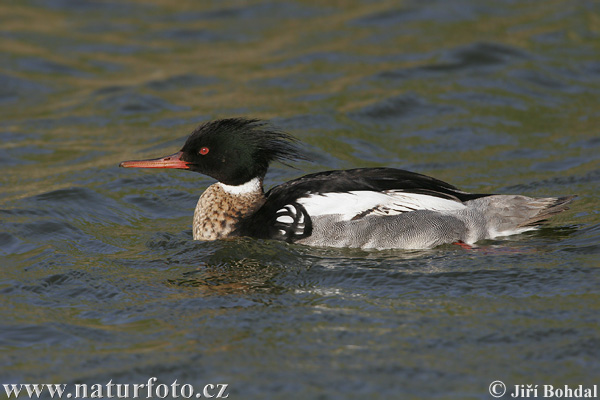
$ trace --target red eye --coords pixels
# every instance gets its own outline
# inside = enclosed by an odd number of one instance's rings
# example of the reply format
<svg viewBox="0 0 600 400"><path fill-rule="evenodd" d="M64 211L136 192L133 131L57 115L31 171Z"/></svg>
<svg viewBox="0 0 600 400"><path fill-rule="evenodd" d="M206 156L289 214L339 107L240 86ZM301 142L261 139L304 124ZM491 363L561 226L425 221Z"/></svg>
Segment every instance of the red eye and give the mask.
<svg viewBox="0 0 600 400"><path fill-rule="evenodd" d="M202 147L199 152L200 155L207 155L205 154L209 153L209 148L207 147Z"/></svg>

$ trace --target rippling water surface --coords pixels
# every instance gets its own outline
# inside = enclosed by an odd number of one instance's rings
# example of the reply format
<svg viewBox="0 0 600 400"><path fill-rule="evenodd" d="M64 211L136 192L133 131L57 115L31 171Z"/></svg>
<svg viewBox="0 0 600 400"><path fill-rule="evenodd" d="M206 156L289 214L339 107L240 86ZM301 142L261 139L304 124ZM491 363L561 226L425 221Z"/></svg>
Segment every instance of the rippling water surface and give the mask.
<svg viewBox="0 0 600 400"><path fill-rule="evenodd" d="M230 398L417 398L488 399L490 382L502 379L510 388L518 384L597 385L600 366L600 219L598 201L600 174L600 8L595 1L359 1L337 2L293 1L170 2L164 1L8 1L0 6L0 230L1 279L0 368L3 383L143 383L153 376L168 384L228 383ZM421 252L318 249L245 239L204 243L191 240L191 217L198 196L213 180L190 172L118 169L118 161L165 155L178 150L187 134L200 122L231 115L269 119L304 142L314 161L273 166L265 182L270 186L311 171L366 166L391 166L433 175L472 192L523 193L532 196L579 194L571 209L537 232L485 243L471 252L452 245Z"/></svg>

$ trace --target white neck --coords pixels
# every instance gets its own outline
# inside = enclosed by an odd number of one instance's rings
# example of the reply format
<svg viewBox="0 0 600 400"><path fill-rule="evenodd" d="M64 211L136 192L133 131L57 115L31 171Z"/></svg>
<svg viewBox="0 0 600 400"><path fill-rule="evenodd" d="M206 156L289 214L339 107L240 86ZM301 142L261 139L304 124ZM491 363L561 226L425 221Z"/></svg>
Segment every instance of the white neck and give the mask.
<svg viewBox="0 0 600 400"><path fill-rule="evenodd" d="M249 181L243 184L239 185L227 185L220 182L218 184L226 193L234 195L240 195L254 193L262 191L262 180L258 178L254 178Z"/></svg>

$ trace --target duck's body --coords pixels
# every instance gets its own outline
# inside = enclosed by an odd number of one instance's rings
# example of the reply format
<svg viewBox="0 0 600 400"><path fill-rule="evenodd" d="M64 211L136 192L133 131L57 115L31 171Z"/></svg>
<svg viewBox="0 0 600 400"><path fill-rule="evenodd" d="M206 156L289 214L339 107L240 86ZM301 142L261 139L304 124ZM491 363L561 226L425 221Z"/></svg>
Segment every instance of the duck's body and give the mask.
<svg viewBox="0 0 600 400"><path fill-rule="evenodd" d="M174 168L195 170L217 178L219 182L212 185L201 195L194 213L193 234L195 240L213 240L236 236L281 240L308 245L336 247L423 249L447 243L461 242L472 244L480 240L515 234L534 229L548 217L564 210L574 196L536 199L524 196L477 194L464 192L451 185L427 176L393 168L367 168L316 173L287 182L264 193L263 178L271 160L300 159L291 137L254 120L229 119L211 122L200 127L192 134L180 152L162 159L124 162L123 167Z"/></svg>

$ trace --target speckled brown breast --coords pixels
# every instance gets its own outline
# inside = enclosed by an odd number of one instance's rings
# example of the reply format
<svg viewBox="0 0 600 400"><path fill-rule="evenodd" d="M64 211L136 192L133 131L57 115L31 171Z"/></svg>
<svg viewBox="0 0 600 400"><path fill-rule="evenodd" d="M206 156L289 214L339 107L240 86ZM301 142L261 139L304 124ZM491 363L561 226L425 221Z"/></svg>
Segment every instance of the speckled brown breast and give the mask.
<svg viewBox="0 0 600 400"><path fill-rule="evenodd" d="M194 240L215 240L230 237L240 219L254 212L261 207L265 200L264 194L262 189L252 193L234 194L227 193L218 183L209 186L199 199L194 213L193 228L193 234Z"/></svg>

